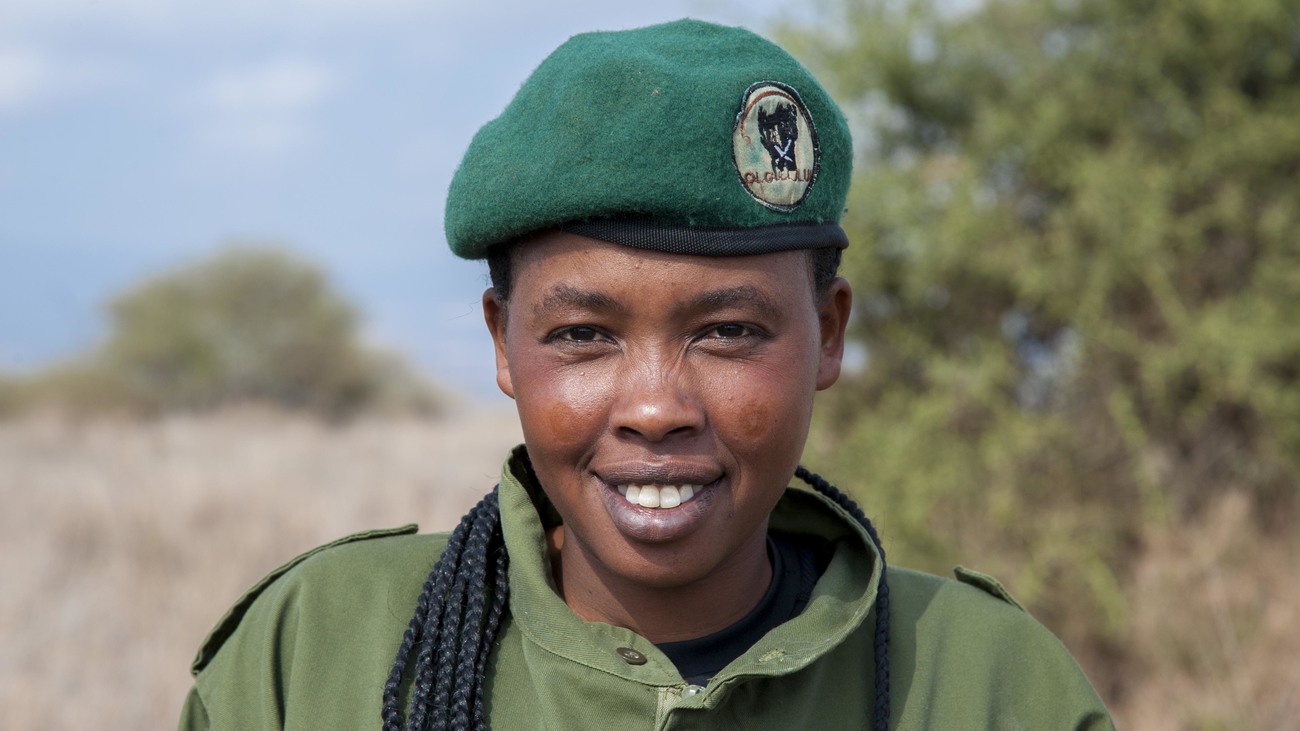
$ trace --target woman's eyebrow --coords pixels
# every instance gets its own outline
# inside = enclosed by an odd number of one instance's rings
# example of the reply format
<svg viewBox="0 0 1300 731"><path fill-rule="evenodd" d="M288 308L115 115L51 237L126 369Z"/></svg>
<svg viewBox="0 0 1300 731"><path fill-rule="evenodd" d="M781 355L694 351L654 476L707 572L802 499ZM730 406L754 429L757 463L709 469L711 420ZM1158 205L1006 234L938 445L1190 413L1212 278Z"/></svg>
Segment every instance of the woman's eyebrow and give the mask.
<svg viewBox="0 0 1300 731"><path fill-rule="evenodd" d="M627 311L626 306L609 296L598 291L580 289L566 284L559 284L552 288L534 308L534 313L539 314L558 309L578 309L601 313L623 314Z"/></svg>
<svg viewBox="0 0 1300 731"><path fill-rule="evenodd" d="M741 307L755 309L765 318L779 318L784 309L766 293L754 286L742 285L730 288L706 291L684 300L674 307L675 312L682 314L692 314L727 308Z"/></svg>
<svg viewBox="0 0 1300 731"><path fill-rule="evenodd" d="M762 317L775 319L781 315L783 308L767 294L758 288L747 285L704 291L679 302L671 308L675 315L691 315L730 308L746 308L758 311ZM580 310L597 313L624 315L631 311L626 304L600 291L582 289L565 284L559 284L552 288L534 308L534 313L539 315L557 310Z"/></svg>

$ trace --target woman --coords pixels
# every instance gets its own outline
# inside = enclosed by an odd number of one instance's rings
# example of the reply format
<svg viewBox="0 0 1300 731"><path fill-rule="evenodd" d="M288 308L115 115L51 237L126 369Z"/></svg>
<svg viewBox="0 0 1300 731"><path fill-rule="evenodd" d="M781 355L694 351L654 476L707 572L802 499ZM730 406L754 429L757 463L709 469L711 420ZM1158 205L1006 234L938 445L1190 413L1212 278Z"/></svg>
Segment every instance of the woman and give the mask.
<svg viewBox="0 0 1300 731"><path fill-rule="evenodd" d="M445 223L453 252L489 261L493 285L482 298L486 323L494 339L498 384L517 404L526 444L508 458L498 487L450 534L415 536L413 528L356 535L312 552L272 574L237 604L201 649L181 728L528 728L599 729L652 728L1111 728L1106 711L1064 648L986 576L960 571L956 582L889 567L874 530L855 504L797 464L808 434L814 394L837 381L852 298L848 283L834 275L847 238L838 224L851 174L852 145L842 114L813 77L782 50L745 30L682 21L635 31L588 34L571 39L537 69L502 115L479 131L451 185ZM796 474L814 490L786 488Z"/></svg>

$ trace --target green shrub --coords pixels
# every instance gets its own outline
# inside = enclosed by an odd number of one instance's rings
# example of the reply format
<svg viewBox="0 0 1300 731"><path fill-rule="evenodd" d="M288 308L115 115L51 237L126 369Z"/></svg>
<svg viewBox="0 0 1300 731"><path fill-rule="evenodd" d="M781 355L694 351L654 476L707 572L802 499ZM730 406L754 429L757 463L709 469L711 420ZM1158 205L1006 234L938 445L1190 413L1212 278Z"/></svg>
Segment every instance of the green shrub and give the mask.
<svg viewBox="0 0 1300 731"><path fill-rule="evenodd" d="M852 328L868 364L825 398L810 458L826 464L879 516L895 557L939 571L966 557L1007 576L1020 596L1064 635L1114 632L1124 623L1124 575L1147 532L1194 515L1217 494L1242 489L1254 497L1261 526L1284 526L1293 514L1300 483L1300 197L1300 2L994 0L958 13L936 2L841 0L812 26L787 26L784 37L848 107L861 149L846 224L854 244L846 251L845 272L855 286L857 315ZM1081 616L1104 620L1079 629Z"/></svg>
<svg viewBox="0 0 1300 731"><path fill-rule="evenodd" d="M146 415L180 411L206 411L234 403L260 402L337 419L369 411L437 413L446 405L446 398L395 354L379 352L360 345L355 308L336 291L318 268L279 249L267 247L231 247L201 261L153 277L112 300L108 307L110 330L106 341L95 352L17 382L7 398L0 390L0 409L8 398L14 409L43 404L82 413L123 411Z"/></svg>

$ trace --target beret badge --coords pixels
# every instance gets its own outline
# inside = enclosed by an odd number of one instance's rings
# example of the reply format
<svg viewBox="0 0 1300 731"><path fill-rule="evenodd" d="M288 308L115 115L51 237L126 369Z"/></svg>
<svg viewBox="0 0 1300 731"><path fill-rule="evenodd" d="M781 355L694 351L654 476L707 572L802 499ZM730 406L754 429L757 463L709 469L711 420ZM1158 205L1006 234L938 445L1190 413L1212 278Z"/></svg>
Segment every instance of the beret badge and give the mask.
<svg viewBox="0 0 1300 731"><path fill-rule="evenodd" d="M734 161L741 184L756 201L770 209L782 212L793 212L806 198L817 176L820 165L820 149L813 120L797 91L790 86L772 81L762 81L751 85L744 93L732 136Z"/></svg>

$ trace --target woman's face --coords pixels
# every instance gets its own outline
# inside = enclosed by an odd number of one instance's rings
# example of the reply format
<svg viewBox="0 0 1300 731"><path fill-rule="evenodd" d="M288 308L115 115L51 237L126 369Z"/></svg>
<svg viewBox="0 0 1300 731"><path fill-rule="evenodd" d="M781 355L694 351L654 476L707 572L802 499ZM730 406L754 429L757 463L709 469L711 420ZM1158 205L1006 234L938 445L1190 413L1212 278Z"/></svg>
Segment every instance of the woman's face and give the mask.
<svg viewBox="0 0 1300 731"><path fill-rule="evenodd" d="M620 582L646 588L678 587L703 581L738 563L765 561L767 518L791 478L806 441L815 391L831 386L838 376L851 295L847 283L838 279L819 303L813 294L806 250L730 258L679 255L634 249L555 231L518 245L513 255L513 286L505 307L489 291L484 298L485 313L496 344L499 386L517 402L526 445L539 481L565 522L562 553L567 595L570 581Z"/></svg>

